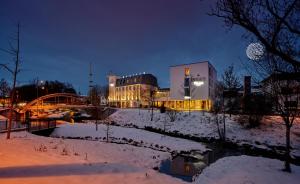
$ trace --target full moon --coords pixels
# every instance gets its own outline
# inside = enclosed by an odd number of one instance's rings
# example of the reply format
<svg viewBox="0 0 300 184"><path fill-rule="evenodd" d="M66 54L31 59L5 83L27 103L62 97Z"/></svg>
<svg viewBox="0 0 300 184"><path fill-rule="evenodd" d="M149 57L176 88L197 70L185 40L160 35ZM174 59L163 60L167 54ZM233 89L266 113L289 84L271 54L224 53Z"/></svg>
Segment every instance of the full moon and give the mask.
<svg viewBox="0 0 300 184"><path fill-rule="evenodd" d="M257 60L256 61L262 58L264 54L264 46L259 43L253 43L249 44L246 50L246 53L249 59L253 60Z"/></svg>

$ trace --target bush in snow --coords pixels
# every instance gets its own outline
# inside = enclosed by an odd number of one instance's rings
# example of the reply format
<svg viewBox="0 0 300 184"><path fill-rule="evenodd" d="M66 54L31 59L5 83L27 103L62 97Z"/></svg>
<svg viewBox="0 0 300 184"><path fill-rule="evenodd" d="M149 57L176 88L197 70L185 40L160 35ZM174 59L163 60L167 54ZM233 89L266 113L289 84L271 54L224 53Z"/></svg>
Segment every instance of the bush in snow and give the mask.
<svg viewBox="0 0 300 184"><path fill-rule="evenodd" d="M166 112L166 113L168 116L170 120L170 122L174 122L176 119L177 115L177 111L172 109L168 109Z"/></svg>
<svg viewBox="0 0 300 184"><path fill-rule="evenodd" d="M64 156L69 155L69 151L67 147L65 146L62 151L61 154L62 155Z"/></svg>
<svg viewBox="0 0 300 184"><path fill-rule="evenodd" d="M40 145L40 146L36 148L35 146L35 151L43 152L47 152L47 147L43 144Z"/></svg>

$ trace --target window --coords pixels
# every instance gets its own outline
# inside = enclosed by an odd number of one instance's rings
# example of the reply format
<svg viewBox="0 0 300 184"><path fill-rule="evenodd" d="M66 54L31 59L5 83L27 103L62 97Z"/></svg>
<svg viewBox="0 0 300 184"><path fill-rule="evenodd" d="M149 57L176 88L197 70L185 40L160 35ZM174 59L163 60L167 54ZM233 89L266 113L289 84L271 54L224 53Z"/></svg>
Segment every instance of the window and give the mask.
<svg viewBox="0 0 300 184"><path fill-rule="evenodd" d="M186 97L190 97L190 89L189 88L185 88L184 91L184 96Z"/></svg>
<svg viewBox="0 0 300 184"><path fill-rule="evenodd" d="M189 76L190 74L190 68L185 68L185 76Z"/></svg>
<svg viewBox="0 0 300 184"><path fill-rule="evenodd" d="M185 88L189 88L190 84L190 78L185 78L184 81L184 86Z"/></svg>

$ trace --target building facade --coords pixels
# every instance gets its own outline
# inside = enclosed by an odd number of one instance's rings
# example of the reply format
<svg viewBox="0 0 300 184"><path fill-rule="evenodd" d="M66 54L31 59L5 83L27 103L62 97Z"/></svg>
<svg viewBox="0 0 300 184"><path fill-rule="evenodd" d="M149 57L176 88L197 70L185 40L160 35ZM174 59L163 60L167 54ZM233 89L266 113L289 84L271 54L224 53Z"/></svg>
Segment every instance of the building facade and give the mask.
<svg viewBox="0 0 300 184"><path fill-rule="evenodd" d="M154 98L154 92L158 90L157 80L155 76L151 74L142 74L122 77L110 74L108 77L109 85L109 97L108 95L109 105L112 106L126 108L146 107L150 106Z"/></svg>
<svg viewBox="0 0 300 184"><path fill-rule="evenodd" d="M185 111L190 110L204 110L208 111L211 110L217 78L217 73L214 67L207 61L171 66L170 69L170 88L159 89L157 83L156 77L151 74L143 74L126 77L121 77L114 75L108 75L109 85L109 104L113 106L125 108L128 107L144 107L153 105L159 107L163 105L168 108Z"/></svg>
<svg viewBox="0 0 300 184"><path fill-rule="evenodd" d="M204 62L199 62L187 64L178 65L170 67L170 95L167 102L163 102L166 107L179 110L205 110L209 111L211 109L212 103L214 99L214 92L216 84L217 78L217 73L214 67L207 61L202 61ZM163 103L158 101L157 104L159 106Z"/></svg>

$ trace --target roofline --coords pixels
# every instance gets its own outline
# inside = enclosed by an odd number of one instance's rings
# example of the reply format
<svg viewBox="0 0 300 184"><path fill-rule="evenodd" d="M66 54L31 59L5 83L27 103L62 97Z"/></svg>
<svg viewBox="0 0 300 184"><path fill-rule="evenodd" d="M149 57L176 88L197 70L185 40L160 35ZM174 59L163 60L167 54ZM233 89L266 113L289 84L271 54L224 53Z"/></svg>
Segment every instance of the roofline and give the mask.
<svg viewBox="0 0 300 184"><path fill-rule="evenodd" d="M189 65L201 63L205 63L206 62L210 64L211 66L212 64L208 61L197 61L199 62L195 62L183 64L174 65L168 66L171 67L175 67L180 66Z"/></svg>

